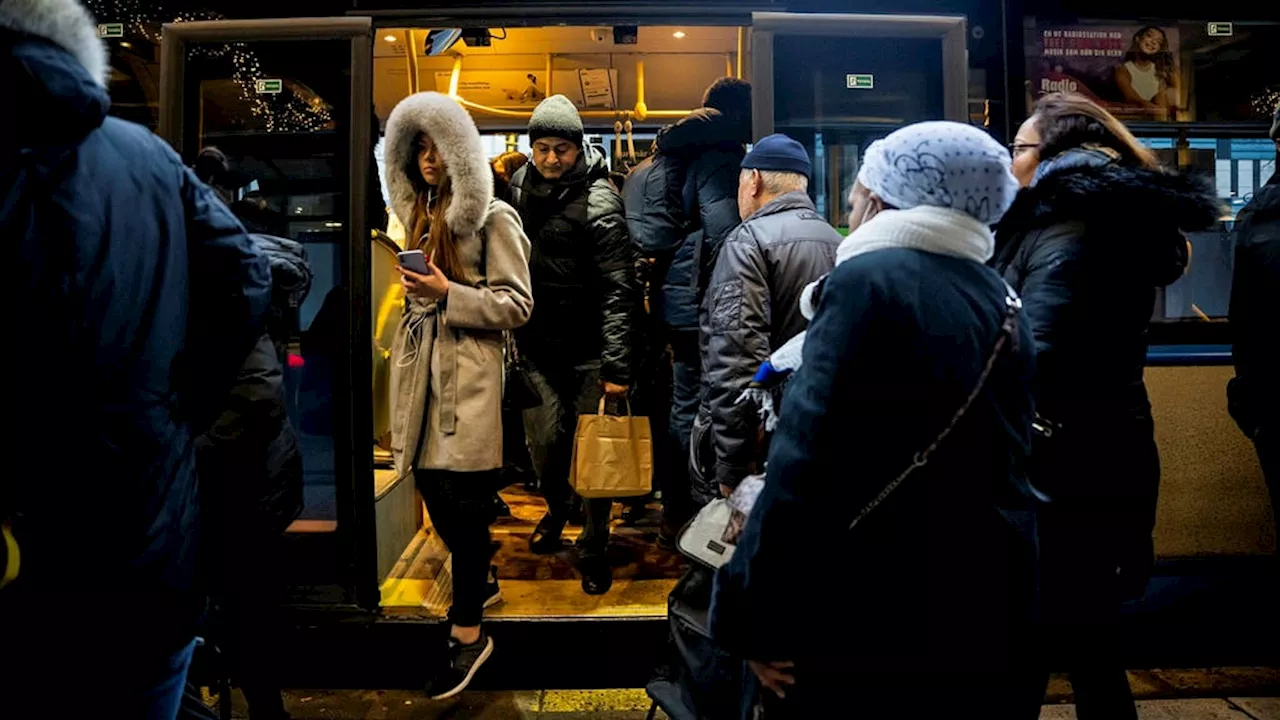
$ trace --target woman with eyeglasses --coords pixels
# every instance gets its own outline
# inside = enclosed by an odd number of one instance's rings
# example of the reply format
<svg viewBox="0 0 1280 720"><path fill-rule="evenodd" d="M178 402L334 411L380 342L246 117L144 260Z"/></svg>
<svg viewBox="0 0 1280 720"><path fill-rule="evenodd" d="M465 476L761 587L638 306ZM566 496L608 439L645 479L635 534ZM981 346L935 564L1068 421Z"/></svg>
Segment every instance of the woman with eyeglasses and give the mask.
<svg viewBox="0 0 1280 720"><path fill-rule="evenodd" d="M1219 203L1211 185L1159 167L1157 160L1115 117L1080 95L1050 94L1039 101L1011 145L1014 175L1024 187L998 227L995 266L1020 295L1037 348L1035 391L1038 420L1029 469L1033 484L1049 499L1038 507L1046 662L1069 669L1080 720L1137 718L1124 669L1125 654L1112 643L1122 601L1142 596L1153 564L1152 534L1160 473L1152 416L1143 377L1149 324L1158 290L1181 277L1189 261L1189 245L1183 233L1207 229L1219 219Z"/></svg>

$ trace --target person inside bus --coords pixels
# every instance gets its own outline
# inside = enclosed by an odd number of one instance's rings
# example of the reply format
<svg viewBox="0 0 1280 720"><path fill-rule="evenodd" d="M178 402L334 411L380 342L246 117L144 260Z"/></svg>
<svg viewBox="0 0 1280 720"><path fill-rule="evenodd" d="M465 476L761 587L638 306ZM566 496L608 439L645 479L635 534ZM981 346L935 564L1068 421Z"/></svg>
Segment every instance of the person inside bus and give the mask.
<svg viewBox="0 0 1280 720"><path fill-rule="evenodd" d="M998 220L1017 194L1008 152L980 128L953 122L927 122L905 127L868 147L850 197L849 235L842 245L842 261L812 292L817 308L804 336L801 364L789 381L768 456L765 485L748 516L734 555L716 576L709 626L718 645L748 662L761 685L767 718L828 718L837 706L850 718L932 718L953 714L959 697L983 718L1035 719L1043 692L1033 697L1023 667L1029 655L1035 596L1034 505L1023 467L1031 433L1033 346L1015 297L997 273L985 265L995 246L989 224ZM856 588L840 598L840 609L813 623L791 621L829 602L833 570Z"/></svg>
<svg viewBox="0 0 1280 720"><path fill-rule="evenodd" d="M805 329L808 322L801 312L800 299L806 287L832 270L842 236L816 212L808 191L813 166L804 145L785 135L777 134L762 138L740 162L736 202L741 223L724 238L707 282L707 297L700 314L701 381L700 404L692 429L690 463L693 499L700 506L729 493L748 475L759 472L768 447L755 402L743 402L741 396L770 354Z"/></svg>
<svg viewBox="0 0 1280 720"><path fill-rule="evenodd" d="M596 149L583 146L583 125L576 107L564 95L548 97L534 110L528 128L532 151L531 162L516 172L511 184L511 200L533 242L531 272L537 307L529 323L517 333L518 348L552 397L526 416L532 437L553 430L542 457L541 484L549 508L531 536L531 551L540 554L554 553L562 549L561 535L571 513L575 495L568 482L578 413L595 413L603 395L625 400L632 380L633 341L632 324L641 295L635 271L637 255L629 239L621 198L609 182L607 161ZM584 499L586 523L578 544L583 591L603 595L613 584L607 554L612 499Z"/></svg>
<svg viewBox="0 0 1280 720"><path fill-rule="evenodd" d="M1153 532L1160 471L1152 414L1143 378L1148 328L1158 290L1181 277L1189 260L1189 245L1183 233L1207 229L1219 220L1220 206L1211 184L1160 168L1156 156L1111 114L1081 95L1051 94L1041 99L1013 142L1013 171L1024 188L998 228L995 267L1020 294L1037 350L1035 393L1038 419L1031 473L1034 485L1051 500L1038 508L1047 662L1067 665L1081 719L1137 717L1124 668L1124 651L1113 643L1122 601L1143 595L1153 564Z"/></svg>
<svg viewBox="0 0 1280 720"><path fill-rule="evenodd" d="M650 302L653 319L649 332L654 335L649 362L661 362L668 346L672 354L670 391L657 402L667 410L666 431L655 445L655 468L664 470L662 541L669 546L695 509L708 499L693 491L689 474L690 440L703 394L701 353L699 343L699 310L721 245L740 223L738 191L745 145L751 141L751 85L744 80L722 76L705 89L701 106L679 121L660 130L654 142L658 156L650 173L672 174L671 182L683 191L674 196L689 206L665 208L667 216L687 219L677 236L668 238L670 232L656 226L648 231L653 238L665 238L664 247L644 250L655 257ZM639 194L632 192L632 202L642 199L659 206L669 205L674 197L661 189L661 184L645 180ZM654 221L655 213L634 213L642 223Z"/></svg>
<svg viewBox="0 0 1280 720"><path fill-rule="evenodd" d="M267 259L215 193L196 178L167 144L147 128L110 116L108 52L90 12L74 0L0 1L0 86L6 99L0 145L0 234L6 245L5 331L31 354L6 388L5 477L0 482L0 520L10 519L22 555L18 578L0 592L0 718L68 716L105 701L119 718L174 718L179 705L205 602L197 578L196 550L200 537L194 439L213 424L264 324L272 290Z"/></svg>
<svg viewBox="0 0 1280 720"><path fill-rule="evenodd" d="M1254 442L1270 494L1275 527L1280 528L1280 352L1275 339L1276 313L1280 311L1280 172L1273 172L1269 182L1255 193L1251 201L1236 217L1234 269L1229 314L1236 374L1228 386L1229 408L1240 429ZM1276 108L1270 135L1280 153L1280 108ZM1275 557L1280 566L1280 551Z"/></svg>
<svg viewBox="0 0 1280 720"><path fill-rule="evenodd" d="M503 334L528 322L533 305L528 267L530 247L515 211L493 197L493 176L473 119L454 99L440 93L424 92L405 97L393 110L387 122L385 173L393 210L409 230L406 243L423 253L426 274L399 266L406 294L405 307L392 349L392 454L398 473L413 472L434 529L452 554L452 602L448 658L428 682L427 695L437 699L452 697L466 688L495 647L481 623L484 609L501 600L494 566L490 566L494 489L503 464L502 440Z"/></svg>

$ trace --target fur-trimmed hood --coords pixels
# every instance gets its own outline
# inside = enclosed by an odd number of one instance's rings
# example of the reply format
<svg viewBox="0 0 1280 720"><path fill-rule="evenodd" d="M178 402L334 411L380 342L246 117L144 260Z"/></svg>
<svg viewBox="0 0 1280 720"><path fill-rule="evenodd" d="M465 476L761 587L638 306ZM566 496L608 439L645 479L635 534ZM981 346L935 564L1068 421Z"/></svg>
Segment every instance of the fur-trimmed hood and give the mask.
<svg viewBox="0 0 1280 720"><path fill-rule="evenodd" d="M88 10L75 0L1 0L0 5L0 27L45 39L59 46L72 55L99 86L105 88L110 70L107 48L103 40L99 38L96 22Z"/></svg>
<svg viewBox="0 0 1280 720"><path fill-rule="evenodd" d="M453 199L446 213L446 220L454 234L472 234L482 229L493 197L493 175L475 124L469 114L452 98L436 92L421 92L405 98L393 110L387 122L385 146L385 180L393 210L402 223L409 226L417 194L427 188L417 172L415 140L421 132L433 139L443 158L452 186Z"/></svg>
<svg viewBox="0 0 1280 720"><path fill-rule="evenodd" d="M1126 248L1118 248L1117 258L1125 258L1147 266L1159 284L1181 275L1182 268L1164 267L1175 258L1185 259L1185 233L1207 230L1219 220L1223 208L1211 184L1204 179L1166 170L1127 166L1112 162L1100 164L1071 162L1041 175L1034 185L1021 191L997 227L997 254L1008 243L1032 231L1067 222L1081 222L1090 227L1111 229L1107 237L1123 237L1132 243Z"/></svg>

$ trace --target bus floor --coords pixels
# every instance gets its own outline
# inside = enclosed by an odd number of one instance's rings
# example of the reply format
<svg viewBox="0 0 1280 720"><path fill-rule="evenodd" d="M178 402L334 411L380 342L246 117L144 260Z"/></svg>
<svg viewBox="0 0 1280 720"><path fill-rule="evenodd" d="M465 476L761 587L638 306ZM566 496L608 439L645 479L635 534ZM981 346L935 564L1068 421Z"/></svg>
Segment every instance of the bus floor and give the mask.
<svg viewBox="0 0 1280 720"><path fill-rule="evenodd" d="M504 601L486 611L486 618L612 618L665 617L668 594L684 571L686 561L675 551L662 548L657 542L661 508L654 502L647 506L644 515L633 522L623 521L620 503L615 503L609 553L615 581L609 593L591 597L582 591L580 577L574 569L572 543L582 529L572 525L565 529L565 549L553 555L534 555L529 548L529 538L547 506L541 497L516 485L501 492L511 511L511 517L501 518L493 525L494 560ZM424 527L419 530L381 587L381 603L385 613L444 617L451 602L451 564L449 554L424 512Z"/></svg>

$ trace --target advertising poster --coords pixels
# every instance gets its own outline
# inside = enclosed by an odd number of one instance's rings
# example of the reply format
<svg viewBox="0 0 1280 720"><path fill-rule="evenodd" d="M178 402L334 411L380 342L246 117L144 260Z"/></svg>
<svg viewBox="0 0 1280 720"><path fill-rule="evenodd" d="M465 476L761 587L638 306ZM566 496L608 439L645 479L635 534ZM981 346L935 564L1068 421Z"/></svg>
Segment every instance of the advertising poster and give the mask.
<svg viewBox="0 0 1280 720"><path fill-rule="evenodd" d="M464 67L459 78L459 95L468 101L491 107L507 109L532 109L546 97L545 69L532 70L470 70ZM553 92L564 95L580 108L601 108L612 109L614 105L614 90L617 86L617 69L586 70L558 69L554 71ZM452 72L438 70L435 74L436 91L448 92Z"/></svg>
<svg viewBox="0 0 1280 720"><path fill-rule="evenodd" d="M1176 27L1129 24L1108 25L1070 25L1030 27L1027 31L1026 53L1029 103L1051 92L1069 92L1082 94L1098 102L1118 117L1139 120L1177 120L1177 110L1183 108L1179 58L1179 35Z"/></svg>

